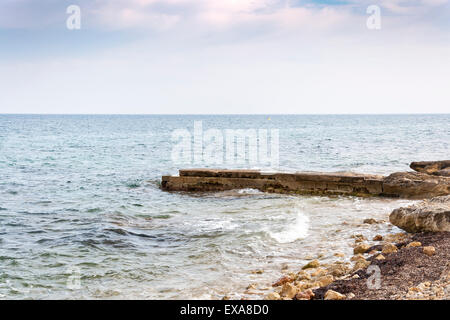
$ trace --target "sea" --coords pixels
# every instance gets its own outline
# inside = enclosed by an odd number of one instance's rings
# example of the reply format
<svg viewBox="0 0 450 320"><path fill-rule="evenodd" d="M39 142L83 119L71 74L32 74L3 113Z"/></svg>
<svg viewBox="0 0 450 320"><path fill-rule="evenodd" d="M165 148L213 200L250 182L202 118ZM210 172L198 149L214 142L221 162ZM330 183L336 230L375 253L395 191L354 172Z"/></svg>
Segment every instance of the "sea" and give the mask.
<svg viewBox="0 0 450 320"><path fill-rule="evenodd" d="M318 258L323 263L330 263L338 259L336 252L352 255L353 234L362 234L370 240L374 235L401 231L387 222L389 214L394 208L414 203L410 200L335 196L331 197L269 194L250 189L211 193L179 193L161 191L160 184L162 175L178 175L178 169L196 167L243 168L283 171L348 171L386 175L396 171L407 171L411 161L450 159L450 114L398 115L24 115L2 114L0 118L0 299L220 299L224 297L254 299L263 298L271 284L286 270L297 271L310 260ZM278 136L278 156L276 168L252 163L180 163L174 159L174 132L194 132L195 122L202 124L202 130L214 129L218 133L233 129L277 131ZM385 222L372 225L362 223L369 217Z"/></svg>

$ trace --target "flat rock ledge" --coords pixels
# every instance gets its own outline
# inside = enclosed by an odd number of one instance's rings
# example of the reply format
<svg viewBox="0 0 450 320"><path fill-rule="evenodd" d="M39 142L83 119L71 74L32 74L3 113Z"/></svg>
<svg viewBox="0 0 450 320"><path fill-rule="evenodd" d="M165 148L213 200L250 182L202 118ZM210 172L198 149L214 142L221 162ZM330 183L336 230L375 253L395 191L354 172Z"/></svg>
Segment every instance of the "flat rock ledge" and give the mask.
<svg viewBox="0 0 450 320"><path fill-rule="evenodd" d="M450 160L443 160L441 161L431 161L413 162L410 164L410 168L418 172L429 174L431 175L444 176L450 177Z"/></svg>
<svg viewBox="0 0 450 320"><path fill-rule="evenodd" d="M430 200L425 200L417 204L406 207L402 207L394 210L390 215L389 219L392 224L410 233L425 232L435 232L450 231L450 196L443 196L434 198Z"/></svg>
<svg viewBox="0 0 450 320"><path fill-rule="evenodd" d="M162 176L161 188L166 191L203 192L213 192L237 189L253 188L265 192L299 194L326 195L378 196L397 197L411 199L421 199L450 194L450 177L438 176L415 172L402 172L394 173L388 176L363 174L348 172L336 172L332 173L318 172L297 172L293 173L273 172L263 172L256 170L194 169L179 170L179 176Z"/></svg>

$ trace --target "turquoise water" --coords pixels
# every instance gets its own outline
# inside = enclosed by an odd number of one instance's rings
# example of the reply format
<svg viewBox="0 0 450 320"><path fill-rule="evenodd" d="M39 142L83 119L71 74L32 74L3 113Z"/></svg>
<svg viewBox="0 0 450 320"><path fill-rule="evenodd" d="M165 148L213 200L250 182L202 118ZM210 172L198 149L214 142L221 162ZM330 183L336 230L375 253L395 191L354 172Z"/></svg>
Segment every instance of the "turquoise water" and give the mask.
<svg viewBox="0 0 450 320"><path fill-rule="evenodd" d="M364 233L364 227L359 225L360 220L372 216L385 219L391 210L408 201L380 199L300 197L266 194L250 190L231 191L203 196L162 192L159 188L160 176L166 174L176 174L180 166L171 160L171 133L176 129L193 129L194 121L202 121L204 129L279 129L280 170L352 171L384 174L399 170L407 170L410 161L450 159L450 115L442 115L324 116L277 115L265 116L174 116L0 115L0 298L64 299L93 298L103 299L124 298L178 299L183 298L220 298L226 294L241 297L250 282L267 283L278 276L283 263L300 264L319 251L327 259L333 259L331 250L349 251L349 235L359 228ZM387 232L393 229L386 224L368 232ZM257 269L264 269L264 274L251 273Z"/></svg>

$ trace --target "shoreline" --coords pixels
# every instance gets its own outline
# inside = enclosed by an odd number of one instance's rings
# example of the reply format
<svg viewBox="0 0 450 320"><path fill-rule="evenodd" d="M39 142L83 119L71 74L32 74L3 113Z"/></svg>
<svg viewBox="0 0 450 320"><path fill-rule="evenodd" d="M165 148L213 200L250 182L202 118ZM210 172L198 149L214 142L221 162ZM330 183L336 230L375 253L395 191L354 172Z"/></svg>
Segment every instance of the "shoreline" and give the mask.
<svg viewBox="0 0 450 320"><path fill-rule="evenodd" d="M343 259L331 264L323 264L318 260L312 260L304 266L299 266L299 272L291 272L282 276L272 284L273 290L263 298L267 300L412 300L416 299L435 300L445 300L450 299L450 231L408 233L404 231L399 233L391 233L384 236L378 235L369 240L362 234L354 234L353 256L349 257L339 253L334 254ZM447 206L449 205L450 197L443 197ZM350 260L351 264L344 260Z"/></svg>

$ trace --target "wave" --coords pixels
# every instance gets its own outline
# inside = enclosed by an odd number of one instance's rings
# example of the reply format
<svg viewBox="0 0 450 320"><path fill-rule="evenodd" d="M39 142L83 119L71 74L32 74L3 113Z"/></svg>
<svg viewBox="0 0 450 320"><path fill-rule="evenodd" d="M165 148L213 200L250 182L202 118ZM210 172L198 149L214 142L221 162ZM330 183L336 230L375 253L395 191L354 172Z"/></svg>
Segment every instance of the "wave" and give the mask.
<svg viewBox="0 0 450 320"><path fill-rule="evenodd" d="M308 236L309 226L310 225L308 216L303 213L299 211L295 220L294 223L290 224L286 229L279 232L269 232L270 237L279 243L289 243L294 242L297 240L306 238Z"/></svg>

